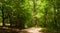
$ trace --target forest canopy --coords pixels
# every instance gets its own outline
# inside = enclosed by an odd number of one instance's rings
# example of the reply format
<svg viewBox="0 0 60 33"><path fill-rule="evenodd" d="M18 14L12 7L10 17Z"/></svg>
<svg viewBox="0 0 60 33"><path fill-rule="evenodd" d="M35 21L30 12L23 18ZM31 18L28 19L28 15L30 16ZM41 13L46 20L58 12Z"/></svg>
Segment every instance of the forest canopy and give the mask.
<svg viewBox="0 0 60 33"><path fill-rule="evenodd" d="M60 27L60 0L2 0L4 1L0 0L0 26L15 26L23 28L28 27L33 27L37 25L39 27L44 27L58 31L59 31Z"/></svg>

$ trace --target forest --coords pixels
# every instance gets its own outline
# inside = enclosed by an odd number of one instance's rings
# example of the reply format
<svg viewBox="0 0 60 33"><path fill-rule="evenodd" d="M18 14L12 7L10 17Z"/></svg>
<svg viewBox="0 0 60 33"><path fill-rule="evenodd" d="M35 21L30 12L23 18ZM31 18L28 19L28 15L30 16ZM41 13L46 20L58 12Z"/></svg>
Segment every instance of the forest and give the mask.
<svg viewBox="0 0 60 33"><path fill-rule="evenodd" d="M26 32L26 33L60 33L60 0L0 0L0 33L25 33ZM29 31L32 30L33 32L28 32ZM34 31L33 30L36 30L36 32ZM32 29L34 29L32 30ZM36 29L38 29L36 30ZM38 30L38 32L37 31Z"/></svg>

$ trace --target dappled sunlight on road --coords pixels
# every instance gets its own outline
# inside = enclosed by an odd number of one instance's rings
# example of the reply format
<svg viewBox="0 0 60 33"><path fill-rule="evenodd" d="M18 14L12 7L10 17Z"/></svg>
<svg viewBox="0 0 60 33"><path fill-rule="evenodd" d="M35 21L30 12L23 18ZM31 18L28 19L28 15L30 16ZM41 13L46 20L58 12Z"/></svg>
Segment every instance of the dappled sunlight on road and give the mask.
<svg viewBox="0 0 60 33"><path fill-rule="evenodd" d="M58 32L53 32L45 30L44 31L45 28L38 27L40 28L36 27L38 28L35 27L23 29L21 30L17 28L12 28L6 27L2 27L1 33L2 31L7 32L11 32L22 33L56 33Z"/></svg>
<svg viewBox="0 0 60 33"><path fill-rule="evenodd" d="M42 28L37 28L31 27L33 28L30 28L22 30L23 33L25 32L32 33L44 33L42 32L38 32L42 30Z"/></svg>

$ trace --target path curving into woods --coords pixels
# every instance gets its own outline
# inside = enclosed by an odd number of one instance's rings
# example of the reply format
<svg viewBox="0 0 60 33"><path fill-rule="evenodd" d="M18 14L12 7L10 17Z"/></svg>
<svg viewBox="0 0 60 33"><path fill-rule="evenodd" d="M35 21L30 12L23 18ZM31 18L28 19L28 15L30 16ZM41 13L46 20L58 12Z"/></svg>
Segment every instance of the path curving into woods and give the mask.
<svg viewBox="0 0 60 33"><path fill-rule="evenodd" d="M21 30L17 28L13 28L13 29L6 27L2 27L2 31L0 28L0 33L57 33L55 32L51 32L43 30L41 29L43 28L35 28L35 27L23 29Z"/></svg>
<svg viewBox="0 0 60 33"><path fill-rule="evenodd" d="M55 32L51 32L42 30L42 28L37 28L34 27L30 28L21 30L21 32L19 33L57 33Z"/></svg>

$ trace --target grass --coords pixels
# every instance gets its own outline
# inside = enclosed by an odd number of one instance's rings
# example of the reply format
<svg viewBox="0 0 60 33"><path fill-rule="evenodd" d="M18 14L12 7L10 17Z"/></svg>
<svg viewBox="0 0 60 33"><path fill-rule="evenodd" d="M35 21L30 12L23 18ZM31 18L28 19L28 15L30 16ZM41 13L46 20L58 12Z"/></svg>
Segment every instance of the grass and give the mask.
<svg viewBox="0 0 60 33"><path fill-rule="evenodd" d="M6 26L10 26L10 24L6 23L5 24ZM3 26L3 23L0 23L0 26Z"/></svg>
<svg viewBox="0 0 60 33"><path fill-rule="evenodd" d="M0 27L1 26L4 24L0 23Z"/></svg>

